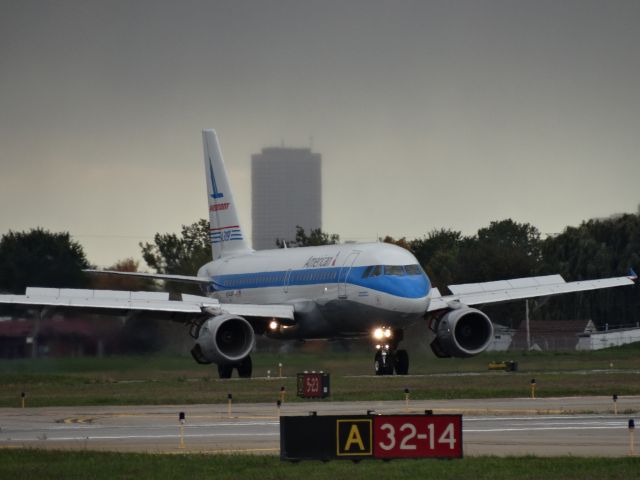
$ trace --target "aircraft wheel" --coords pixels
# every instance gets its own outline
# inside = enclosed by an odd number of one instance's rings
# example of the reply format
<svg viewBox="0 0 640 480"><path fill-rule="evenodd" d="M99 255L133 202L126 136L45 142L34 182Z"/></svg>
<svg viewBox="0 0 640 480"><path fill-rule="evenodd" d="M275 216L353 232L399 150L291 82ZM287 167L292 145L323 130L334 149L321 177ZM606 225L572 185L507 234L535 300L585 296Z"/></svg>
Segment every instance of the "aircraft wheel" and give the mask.
<svg viewBox="0 0 640 480"><path fill-rule="evenodd" d="M387 363L383 368L383 374L386 375L393 375L394 373L394 367L393 362L389 354L387 357Z"/></svg>
<svg viewBox="0 0 640 480"><path fill-rule="evenodd" d="M252 361L250 356L248 356L243 359L237 367L239 378L251 378L252 374Z"/></svg>
<svg viewBox="0 0 640 480"><path fill-rule="evenodd" d="M406 350L397 350L395 354L395 366L396 374L401 375L407 375L409 368L409 356Z"/></svg>
<svg viewBox="0 0 640 480"><path fill-rule="evenodd" d="M374 357L374 370L376 375L382 375L384 374L383 367L382 355L380 351L377 351Z"/></svg>
<svg viewBox="0 0 640 480"><path fill-rule="evenodd" d="M219 378L223 379L227 379L231 378L233 370L233 365L224 364L220 364L216 367L218 368Z"/></svg>

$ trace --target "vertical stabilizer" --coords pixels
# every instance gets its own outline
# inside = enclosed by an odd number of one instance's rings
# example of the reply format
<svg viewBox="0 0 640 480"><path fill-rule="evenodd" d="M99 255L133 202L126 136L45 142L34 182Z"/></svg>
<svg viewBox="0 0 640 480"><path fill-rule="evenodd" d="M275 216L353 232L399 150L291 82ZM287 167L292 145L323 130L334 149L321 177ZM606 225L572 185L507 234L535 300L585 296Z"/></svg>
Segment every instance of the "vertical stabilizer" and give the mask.
<svg viewBox="0 0 640 480"><path fill-rule="evenodd" d="M229 255L243 253L251 251L240 224L235 204L228 180L227 174L215 130L203 130L203 136L205 171L207 184L210 230L210 238L212 246L213 260Z"/></svg>

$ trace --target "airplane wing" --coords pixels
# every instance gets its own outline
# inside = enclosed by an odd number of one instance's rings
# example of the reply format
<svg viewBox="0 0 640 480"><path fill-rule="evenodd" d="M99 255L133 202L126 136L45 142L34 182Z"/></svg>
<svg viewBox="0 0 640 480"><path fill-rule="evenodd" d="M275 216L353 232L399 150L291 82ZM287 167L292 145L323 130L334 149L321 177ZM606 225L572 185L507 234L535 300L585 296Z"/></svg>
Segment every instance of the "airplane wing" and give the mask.
<svg viewBox="0 0 640 480"><path fill-rule="evenodd" d="M514 300L547 296L575 292L631 285L635 283L635 278L631 276L617 277L603 279L567 282L559 275L550 275L548 276L528 277L509 280L453 285L447 286L453 294L442 296L437 288L433 289L428 311L434 311L448 308L453 304L459 303L470 306L510 301Z"/></svg>
<svg viewBox="0 0 640 480"><path fill-rule="evenodd" d="M105 270L84 269L84 272L92 274L119 276L125 276L139 278L158 280L173 281L185 283L202 284L211 284L211 279L206 277L166 274L161 274L138 272L128 272Z"/></svg>
<svg viewBox="0 0 640 480"><path fill-rule="evenodd" d="M276 305L234 304L220 303L217 299L183 294L179 300L171 300L167 292L144 292L100 290L43 288L28 287L24 295L0 295L0 304L20 305L27 307L49 307L53 309L80 309L120 315L130 313L147 313L159 318L163 317L185 322L206 315L217 315L225 313L251 318L279 319L282 324L294 324L294 305L280 304Z"/></svg>

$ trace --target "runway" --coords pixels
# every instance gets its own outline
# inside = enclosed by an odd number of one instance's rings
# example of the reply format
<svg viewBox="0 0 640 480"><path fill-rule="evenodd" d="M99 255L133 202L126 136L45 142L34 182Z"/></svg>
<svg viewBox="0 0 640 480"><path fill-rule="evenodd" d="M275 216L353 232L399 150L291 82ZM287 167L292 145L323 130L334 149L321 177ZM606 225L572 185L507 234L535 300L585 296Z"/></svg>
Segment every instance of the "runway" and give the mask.
<svg viewBox="0 0 640 480"><path fill-rule="evenodd" d="M613 414L613 403L609 397L571 397L573 398L462 400L394 402L302 402L285 403L280 411L272 404L233 404L229 416L228 405L93 407L65 407L10 409L0 409L0 448L44 448L177 453L186 452L220 453L224 452L279 453L279 415L305 415L314 410L320 415L363 414L370 409L382 414L423 413L426 408L438 413L462 413L464 455L523 455L626 456L629 452L629 431L627 427L629 418L639 419L640 397L621 397L618 402L618 415ZM180 444L179 412L185 412L186 421L183 427L183 449Z"/></svg>

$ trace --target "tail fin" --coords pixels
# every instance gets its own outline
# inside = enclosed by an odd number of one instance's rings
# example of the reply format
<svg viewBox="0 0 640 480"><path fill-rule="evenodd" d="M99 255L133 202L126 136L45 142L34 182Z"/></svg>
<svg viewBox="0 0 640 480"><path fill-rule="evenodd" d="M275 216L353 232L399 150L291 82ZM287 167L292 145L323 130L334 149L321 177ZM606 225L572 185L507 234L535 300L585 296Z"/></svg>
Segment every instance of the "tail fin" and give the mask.
<svg viewBox="0 0 640 480"><path fill-rule="evenodd" d="M207 184L210 230L213 260L233 254L250 252L251 250L240 225L232 193L229 184L227 174L215 130L203 130L203 137L205 169Z"/></svg>

